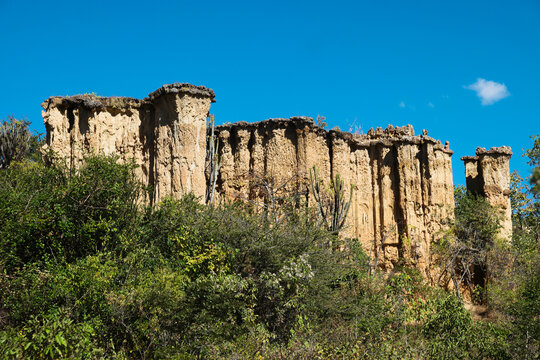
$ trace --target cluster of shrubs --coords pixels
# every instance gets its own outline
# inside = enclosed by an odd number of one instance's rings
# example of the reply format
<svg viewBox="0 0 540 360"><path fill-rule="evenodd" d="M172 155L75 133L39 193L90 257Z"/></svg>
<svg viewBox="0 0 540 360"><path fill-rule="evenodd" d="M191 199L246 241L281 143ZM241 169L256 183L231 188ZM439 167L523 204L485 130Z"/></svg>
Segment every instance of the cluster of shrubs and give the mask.
<svg viewBox="0 0 540 360"><path fill-rule="evenodd" d="M502 285L498 287L498 317L489 321L473 320L456 293L429 286L415 269L400 267L390 274L368 271L373 265L356 240L341 240L319 224L312 210L285 205L277 216L254 210L245 202L206 207L191 195L179 200L167 199L151 208L140 203L145 189L135 180L133 164L120 164L115 157L88 157L83 166L75 172L62 165L47 166L36 160L16 162L0 172L0 358L163 359L337 359L521 359L537 357L540 332L540 273L537 248L516 259L530 271L527 277L513 277L517 281L510 291Z"/></svg>

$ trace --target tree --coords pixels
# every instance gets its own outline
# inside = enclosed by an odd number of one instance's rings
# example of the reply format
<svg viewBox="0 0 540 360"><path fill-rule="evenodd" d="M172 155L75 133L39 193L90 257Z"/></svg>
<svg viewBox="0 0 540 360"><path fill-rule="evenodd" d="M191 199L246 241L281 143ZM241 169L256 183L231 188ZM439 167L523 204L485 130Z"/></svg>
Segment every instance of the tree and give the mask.
<svg viewBox="0 0 540 360"><path fill-rule="evenodd" d="M540 167L538 167L534 169L530 182L532 184L532 188L531 191L536 195L540 194Z"/></svg>
<svg viewBox="0 0 540 360"><path fill-rule="evenodd" d="M5 169L13 162L20 161L28 155L37 152L40 144L40 135L33 135L28 128L29 121L17 119L10 115L7 120L1 120L0 127L0 169Z"/></svg>
<svg viewBox="0 0 540 360"><path fill-rule="evenodd" d="M525 150L523 156L528 157L529 159L527 163L531 166L535 166L536 167L540 166L540 136L538 135L532 135L531 138L533 141L533 146L529 149Z"/></svg>
<svg viewBox="0 0 540 360"><path fill-rule="evenodd" d="M41 163L26 161L14 164L0 173L0 248L0 266L9 271L28 263L41 260L55 262L72 261L86 256L100 250L118 248L124 238L129 238L133 222L137 219L142 188L133 173L135 165L131 163L125 164L117 164L117 157L94 156L85 159L85 164L77 171L66 169L63 165L46 166Z"/></svg>
<svg viewBox="0 0 540 360"><path fill-rule="evenodd" d="M454 191L455 203L455 219L451 232L439 244L439 250L446 260L445 269L451 278L458 295L463 285L468 288L469 294L473 295L478 290L484 288L487 282L488 270L487 258L500 226L500 214L489 204L485 198L470 193L462 186L457 186Z"/></svg>
<svg viewBox="0 0 540 360"><path fill-rule="evenodd" d="M530 190L533 195L536 196L540 195L540 135L532 135L531 138L533 141L533 146L529 149L525 150L523 156L528 158L527 164L534 167L532 173L530 180L531 188Z"/></svg>
<svg viewBox="0 0 540 360"><path fill-rule="evenodd" d="M537 134L530 137L533 141L533 146L529 149L525 150L523 156L528 158L527 163L534 167L528 185L524 180L517 172L512 173L510 188L510 196L512 208L513 226L513 242L516 247L522 250L524 246L529 249L535 249L538 245L540 241L540 202L538 201L540 198L540 138Z"/></svg>

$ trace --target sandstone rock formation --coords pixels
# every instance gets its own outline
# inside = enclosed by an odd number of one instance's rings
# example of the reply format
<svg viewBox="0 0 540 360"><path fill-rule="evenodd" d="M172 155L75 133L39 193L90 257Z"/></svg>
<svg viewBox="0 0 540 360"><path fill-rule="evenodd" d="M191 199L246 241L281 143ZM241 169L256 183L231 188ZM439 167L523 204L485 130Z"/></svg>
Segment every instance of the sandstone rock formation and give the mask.
<svg viewBox="0 0 540 360"><path fill-rule="evenodd" d="M241 122L217 127L215 132L219 142L219 158L222 164L217 179L215 201L238 199L267 202L268 191L261 191L261 181L270 182L282 192L302 195L308 204L315 205L310 186L310 169L316 166L320 178L327 182L338 174L344 180L346 192L353 191L349 214L342 235L358 238L367 252L385 269L391 269L399 263L415 265L428 279L432 273L431 243L446 229L445 220L453 215L452 153L447 142L443 145L423 131L422 135L415 135L412 126L379 128L362 135L320 128L309 117L295 117L288 119L272 119L254 123ZM163 86L143 100L117 97L106 98L93 95L82 95L70 97L51 97L43 103L43 115L47 131L47 146L60 159L65 159L71 166L78 167L86 153L118 154L123 161L133 160L138 166L138 175L143 183L155 189L148 202L155 203L168 195L178 197L190 192L203 198L209 182L205 173L207 138L206 120L214 92L204 87L176 83ZM509 209L506 192L509 154L499 148L477 153L476 157L466 161L467 171L481 186L481 191L493 205L504 205L507 216Z"/></svg>
<svg viewBox="0 0 540 360"><path fill-rule="evenodd" d="M367 252L373 256L378 256L382 267L391 268L400 262L414 264L427 276L430 265L430 245L434 238L439 236L445 219L453 214L453 189L451 160L452 150L426 135L415 136L412 126L371 130L366 135L356 135L335 130L327 131L317 126L310 118L295 117L288 119L271 119L256 123L238 123L221 126L216 129L221 145L222 168L216 190L219 196L227 198L257 199L260 195L254 191L259 180L266 175L278 185L286 183L290 191L305 192L307 201L313 205L313 199L310 195L309 170L316 165L320 178L329 179L338 173L344 181L346 190L352 185L353 193L351 208L342 235L358 238Z"/></svg>
<svg viewBox="0 0 540 360"><path fill-rule="evenodd" d="M509 192L510 180L509 161L512 155L511 147L502 146L489 149L481 148L476 148L476 156L467 156L460 158L465 162L466 182L467 190L478 195L484 196L490 205L498 208L501 213L501 225L500 236L505 239L511 239L512 233L511 207L510 202Z"/></svg>
<svg viewBox="0 0 540 360"><path fill-rule="evenodd" d="M190 192L198 196L204 196L206 185L204 174L206 141L206 119L210 106L215 96L212 90L203 87L182 83L165 85L142 100L123 97L112 97L106 98L93 95L81 95L70 97L51 97L42 104L44 111L42 112L47 132L46 147L54 152L56 156L67 160L71 166L77 167L81 162L84 154L93 153L117 154L125 161L133 159L138 166L138 175L144 184L154 187L152 202L157 202L166 195L178 196Z"/></svg>

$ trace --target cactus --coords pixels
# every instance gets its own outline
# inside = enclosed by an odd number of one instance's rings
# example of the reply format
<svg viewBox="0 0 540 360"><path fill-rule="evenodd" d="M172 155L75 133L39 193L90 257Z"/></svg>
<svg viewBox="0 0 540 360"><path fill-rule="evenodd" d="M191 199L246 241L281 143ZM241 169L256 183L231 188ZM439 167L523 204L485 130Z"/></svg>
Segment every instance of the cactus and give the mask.
<svg viewBox="0 0 540 360"><path fill-rule="evenodd" d="M353 191L353 187L351 184L349 200L345 200L345 196L344 181L341 179L339 174L330 179L330 190L325 192L321 187L322 182L318 177L318 172L315 166L310 171L310 176L311 188L321 217L326 226L331 233L338 234L340 230L344 227L345 221L351 204Z"/></svg>
<svg viewBox="0 0 540 360"><path fill-rule="evenodd" d="M2 120L0 127L0 169L5 169L13 162L22 160L30 151L35 138L31 133L28 127L29 123L28 121L15 119L15 118L9 115L8 120Z"/></svg>
<svg viewBox="0 0 540 360"><path fill-rule="evenodd" d="M208 123L210 132L206 154L206 168L208 183L205 202L209 205L212 205L214 197L218 174L221 167L221 162L218 157L219 145L219 139L216 139L215 134L215 120L214 115L210 115Z"/></svg>

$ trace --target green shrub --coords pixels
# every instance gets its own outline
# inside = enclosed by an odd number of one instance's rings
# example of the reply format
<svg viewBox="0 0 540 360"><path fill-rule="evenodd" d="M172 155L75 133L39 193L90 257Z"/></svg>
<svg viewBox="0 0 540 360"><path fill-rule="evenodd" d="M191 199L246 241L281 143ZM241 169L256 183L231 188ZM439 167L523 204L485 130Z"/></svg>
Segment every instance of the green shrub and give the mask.
<svg viewBox="0 0 540 360"><path fill-rule="evenodd" d="M246 280L249 287L244 291L254 298L253 308L255 316L266 325L268 329L280 339L285 341L290 335L290 331L296 322L303 300L309 293L309 285L316 272L321 278L330 274L326 269L330 258L323 255L327 249L318 245L328 242L329 234L311 221L300 215L291 216L288 221L273 223L263 214L255 213L242 204L236 203L214 208L203 206L193 198L188 196L179 201L167 200L156 209L146 215L142 228L142 241L149 246L155 247L164 257L172 260L185 270L187 275L193 280L198 276L207 276L215 274L232 274ZM318 291L325 290L319 286Z"/></svg>
<svg viewBox="0 0 540 360"><path fill-rule="evenodd" d="M140 185L134 180L132 164L117 164L115 157L90 157L78 172L69 171L61 166L49 167L33 162L22 162L0 173L0 181L3 185L0 189L0 250L1 266L10 271L27 263L37 261L56 263L66 261L70 262L101 250L117 248L124 238L129 236L138 215L137 202L140 195Z"/></svg>
<svg viewBox="0 0 540 360"><path fill-rule="evenodd" d="M510 304L507 309L508 314L511 315L513 330L512 334L514 349L515 353L522 359L535 359L540 353L540 257L536 255L531 271L523 278L521 285L517 290L518 294L514 303Z"/></svg>
<svg viewBox="0 0 540 360"><path fill-rule="evenodd" d="M35 162L21 162L0 172L0 178L7 186L0 188L0 354L0 358L172 358L339 359L487 359L534 358L538 353L539 276L537 247L530 234L534 216L529 217L518 241L504 246L490 238L496 228L489 220L489 209L480 200L461 194L454 231L462 237L448 239L446 251L457 243L462 251L455 258L476 266L487 259L494 264L512 264L512 268L499 265L491 270L490 289L502 289L496 303L493 291L488 292L490 305L501 314L497 321L474 321L458 298L442 290L427 286L419 271L405 266L397 267L390 273L375 272L358 239L341 240L318 225L313 212L288 203L278 210L280 216L269 216L241 203L206 206L190 195L178 200L167 199L153 207L139 208L140 187L133 177L133 166L118 164L116 157L90 157L78 172L70 172L60 166L47 167ZM467 258L473 251L481 251L484 257ZM508 283L500 282L501 273L508 277ZM478 230L471 236L470 227Z"/></svg>
<svg viewBox="0 0 540 360"><path fill-rule="evenodd" d="M464 307L460 299L452 295L448 295L441 298L436 305L432 314L427 318L423 331L426 338L430 340L429 345L429 353L432 358L445 359L458 359L467 358L467 354L471 346L470 341L472 321L471 316Z"/></svg>
<svg viewBox="0 0 540 360"><path fill-rule="evenodd" d="M110 254L100 254L92 255L71 264L51 266L43 268L31 264L9 275L4 274L0 275L1 283L4 290L0 295L1 305L0 309L8 315L3 320L13 325L24 321L31 316L59 306L64 306L70 309L72 318L80 320L84 317L107 316L106 301L105 294L112 289L120 271L117 264L110 260Z"/></svg>
<svg viewBox="0 0 540 360"><path fill-rule="evenodd" d="M485 292L489 269L487 262L489 254L495 243L500 226L501 214L499 210L491 206L484 197L466 191L464 187L456 187L454 192L456 204L455 209L455 218L450 231L437 242L434 247L435 252L442 261L442 268L453 282L453 286L459 296L459 290L466 289L467 296L477 303L486 302Z"/></svg>
<svg viewBox="0 0 540 360"><path fill-rule="evenodd" d="M20 327L11 328L0 332L0 357L4 359L66 359L70 358L85 359L103 359L105 352L99 345L99 333L102 325L96 320L89 320L82 322L74 322L69 316L69 310L64 308L59 310L54 309L43 315L32 316Z"/></svg>

